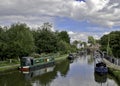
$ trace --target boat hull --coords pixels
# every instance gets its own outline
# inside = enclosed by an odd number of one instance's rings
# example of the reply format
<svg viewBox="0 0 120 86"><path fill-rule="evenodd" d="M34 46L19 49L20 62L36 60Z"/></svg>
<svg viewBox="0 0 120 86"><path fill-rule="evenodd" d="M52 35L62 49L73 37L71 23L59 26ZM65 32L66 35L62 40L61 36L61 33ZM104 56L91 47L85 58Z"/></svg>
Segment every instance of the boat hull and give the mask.
<svg viewBox="0 0 120 86"><path fill-rule="evenodd" d="M108 68L106 67L95 67L95 72L97 73L104 74L108 73Z"/></svg>
<svg viewBox="0 0 120 86"><path fill-rule="evenodd" d="M47 62L49 63L41 64L40 64L28 66L19 67L19 70L23 72L25 72L37 70L48 67L56 65L55 64L55 62Z"/></svg>
<svg viewBox="0 0 120 86"><path fill-rule="evenodd" d="M30 66L30 71L32 71L44 68L52 66L56 65L55 64L55 62L50 62L48 63L42 64L38 65L40 64L36 65Z"/></svg>
<svg viewBox="0 0 120 86"><path fill-rule="evenodd" d="M25 72L29 71L30 67L28 66L22 66L24 67L19 67L20 72L21 71L25 71Z"/></svg>
<svg viewBox="0 0 120 86"><path fill-rule="evenodd" d="M73 60L75 58L73 57L68 57L69 60Z"/></svg>

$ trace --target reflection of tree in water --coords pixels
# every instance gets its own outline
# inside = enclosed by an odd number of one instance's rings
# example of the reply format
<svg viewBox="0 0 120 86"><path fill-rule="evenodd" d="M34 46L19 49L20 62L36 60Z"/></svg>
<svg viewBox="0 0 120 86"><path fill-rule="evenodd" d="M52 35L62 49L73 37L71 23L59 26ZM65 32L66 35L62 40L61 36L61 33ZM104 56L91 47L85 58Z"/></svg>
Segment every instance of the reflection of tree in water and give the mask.
<svg viewBox="0 0 120 86"><path fill-rule="evenodd" d="M93 55L90 55L89 59L88 57L88 64L92 64L94 62Z"/></svg>
<svg viewBox="0 0 120 86"><path fill-rule="evenodd" d="M53 72L49 72L41 75L33 78L32 81L36 81L39 80L39 84L41 85L45 85L51 82L52 82L53 78L54 80L57 75L57 72L55 71L51 71Z"/></svg>
<svg viewBox="0 0 120 86"><path fill-rule="evenodd" d="M115 78L115 77L110 74L108 74L108 78L114 80L118 85L119 86L120 86L120 84L119 80Z"/></svg>
<svg viewBox="0 0 120 86"><path fill-rule="evenodd" d="M107 79L107 74L99 75L101 74L94 73L94 80L98 83L105 83Z"/></svg>
<svg viewBox="0 0 120 86"><path fill-rule="evenodd" d="M61 75L66 76L67 72L68 74L69 68L69 62L66 60L61 62L57 64L56 64L53 70L54 71L50 71L48 72L44 70L42 70L46 73L41 74L40 72L39 70L37 73L40 73L40 74L37 75L39 76L34 76L35 72L34 74L34 71L28 74L23 74L18 71L14 71L7 74L1 75L0 76L0 86L34 86L31 84L35 83L41 86L48 85L58 76L57 73L58 72L60 72Z"/></svg>
<svg viewBox="0 0 120 86"><path fill-rule="evenodd" d="M66 76L69 70L69 60L65 60L60 63L56 65L55 70L55 71L59 71L62 76Z"/></svg>
<svg viewBox="0 0 120 86"><path fill-rule="evenodd" d="M22 74L17 71L13 71L13 72L3 75L0 75L0 86L32 86L29 81L26 81L23 76Z"/></svg>
<svg viewBox="0 0 120 86"><path fill-rule="evenodd" d="M66 76L69 70L69 63L66 59L65 61L63 61L57 64L56 65L53 71L46 73L43 74L36 77L32 78L32 81L39 81L39 85L46 85L51 83L49 82L53 82L51 81L57 77L57 72L61 72L59 73L63 76Z"/></svg>

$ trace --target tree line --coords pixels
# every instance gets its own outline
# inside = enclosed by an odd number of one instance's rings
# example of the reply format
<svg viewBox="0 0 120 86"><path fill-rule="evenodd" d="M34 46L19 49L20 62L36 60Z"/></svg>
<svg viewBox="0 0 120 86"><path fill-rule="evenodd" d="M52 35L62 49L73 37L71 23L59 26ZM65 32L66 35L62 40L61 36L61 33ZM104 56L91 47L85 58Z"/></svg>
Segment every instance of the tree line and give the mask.
<svg viewBox="0 0 120 86"><path fill-rule="evenodd" d="M102 36L100 40L101 48L102 51L106 51L109 55L116 56L114 57L120 58L120 31L112 31L112 32L106 35Z"/></svg>
<svg viewBox="0 0 120 86"><path fill-rule="evenodd" d="M54 31L56 32L51 31L51 29L52 25L48 23L44 23L40 28L34 29L33 29L29 27L25 24L19 23L15 24L13 24L9 27L0 27L0 60L4 60L14 58L20 58L24 56L28 56L32 54L33 53L41 54L42 53L57 53L64 54L76 51L76 46L70 44L70 38L67 32L65 31L60 31L62 32Z"/></svg>

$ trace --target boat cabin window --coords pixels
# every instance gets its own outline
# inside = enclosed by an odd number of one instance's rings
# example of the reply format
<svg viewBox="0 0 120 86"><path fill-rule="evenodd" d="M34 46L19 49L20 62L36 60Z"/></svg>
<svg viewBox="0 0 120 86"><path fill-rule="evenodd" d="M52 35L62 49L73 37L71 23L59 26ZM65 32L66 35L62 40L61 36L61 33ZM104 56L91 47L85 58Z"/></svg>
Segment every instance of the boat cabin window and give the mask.
<svg viewBox="0 0 120 86"><path fill-rule="evenodd" d="M33 64L33 62L31 58L27 57L26 58L22 58L21 62L21 66L29 66Z"/></svg>
<svg viewBox="0 0 120 86"><path fill-rule="evenodd" d="M69 54L69 56L73 56L73 54Z"/></svg>

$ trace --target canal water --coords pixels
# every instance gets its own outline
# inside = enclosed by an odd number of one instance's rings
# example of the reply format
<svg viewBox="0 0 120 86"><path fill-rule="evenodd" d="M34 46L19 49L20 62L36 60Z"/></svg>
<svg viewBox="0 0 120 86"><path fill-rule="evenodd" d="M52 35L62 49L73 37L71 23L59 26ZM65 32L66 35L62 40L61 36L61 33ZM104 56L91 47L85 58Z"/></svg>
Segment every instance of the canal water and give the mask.
<svg viewBox="0 0 120 86"><path fill-rule="evenodd" d="M83 55L76 58L76 59L72 61L66 60L60 62L55 65L56 66L45 68L40 70L29 72L31 73L26 72L22 73L16 70L17 71L14 71L3 73L0 74L0 86L119 86L115 80L109 75L99 75L94 73L94 62L91 55Z"/></svg>

